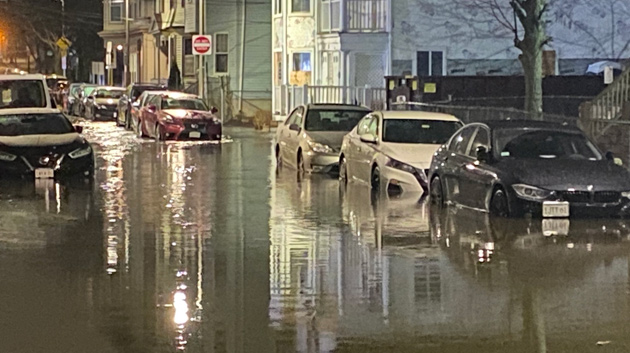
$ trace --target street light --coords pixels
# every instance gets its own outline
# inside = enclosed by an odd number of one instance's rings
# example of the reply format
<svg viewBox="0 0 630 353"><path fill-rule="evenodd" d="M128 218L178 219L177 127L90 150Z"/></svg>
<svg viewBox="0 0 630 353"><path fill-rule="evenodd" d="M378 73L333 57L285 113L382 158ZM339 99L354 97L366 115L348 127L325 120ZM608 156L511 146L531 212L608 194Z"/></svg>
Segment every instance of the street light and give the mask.
<svg viewBox="0 0 630 353"><path fill-rule="evenodd" d="M117 45L117 49L118 51L122 51L124 47L122 46L124 45L121 44Z"/></svg>

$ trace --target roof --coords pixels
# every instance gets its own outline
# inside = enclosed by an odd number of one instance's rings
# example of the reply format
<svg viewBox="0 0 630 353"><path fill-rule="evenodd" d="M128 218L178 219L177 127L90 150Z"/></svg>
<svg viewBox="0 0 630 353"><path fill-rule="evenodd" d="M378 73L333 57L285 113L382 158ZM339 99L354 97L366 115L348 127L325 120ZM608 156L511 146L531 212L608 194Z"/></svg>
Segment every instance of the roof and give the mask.
<svg viewBox="0 0 630 353"><path fill-rule="evenodd" d="M448 114L431 112L421 111L381 111L377 113L382 115L384 119L407 119L430 120L453 121L461 121L453 115Z"/></svg>
<svg viewBox="0 0 630 353"><path fill-rule="evenodd" d="M15 74L13 75L0 75L0 81L3 80L45 80L45 76L40 74L27 74L23 75Z"/></svg>
<svg viewBox="0 0 630 353"><path fill-rule="evenodd" d="M363 106L358 105L344 104L322 104L316 103L318 104L308 104L307 107L309 109L332 110L344 110L363 111L367 112L372 111L368 108Z"/></svg>
<svg viewBox="0 0 630 353"><path fill-rule="evenodd" d="M97 89L102 90L100 89L111 90L115 90L124 91L125 89L126 88L111 86L97 86Z"/></svg>
<svg viewBox="0 0 630 353"><path fill-rule="evenodd" d="M571 125L559 123L541 121L523 120L494 120L483 122L483 124L487 125L491 129L511 129L528 128L545 129L549 129L571 131L581 131L576 127Z"/></svg>

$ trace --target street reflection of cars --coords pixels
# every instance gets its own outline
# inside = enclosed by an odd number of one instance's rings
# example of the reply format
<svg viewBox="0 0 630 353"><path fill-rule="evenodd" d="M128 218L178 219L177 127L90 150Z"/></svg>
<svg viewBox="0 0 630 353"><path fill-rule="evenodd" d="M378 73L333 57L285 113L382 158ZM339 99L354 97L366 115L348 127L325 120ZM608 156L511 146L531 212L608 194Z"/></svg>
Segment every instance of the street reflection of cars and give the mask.
<svg viewBox="0 0 630 353"><path fill-rule="evenodd" d="M612 216L627 215L630 207L630 172L615 163L611 155L604 157L597 147L577 128L559 124L537 122L498 121L468 125L460 130L435 155L431 169L431 197L437 204L454 203L486 211L499 216L518 216L528 213L538 217L601 216Z"/></svg>
<svg viewBox="0 0 630 353"><path fill-rule="evenodd" d="M118 101L125 93L125 89L118 87L97 87L88 97L85 106L85 111L84 115L87 119L96 120L116 120L118 112Z"/></svg>
<svg viewBox="0 0 630 353"><path fill-rule="evenodd" d="M284 163L301 171L320 172L326 173L338 171L339 153L344 135L354 128L360 119L370 112L369 108L353 105L310 104L303 106L299 106L292 112L284 123L279 125L276 135L276 144L275 148L278 165Z"/></svg>
<svg viewBox="0 0 630 353"><path fill-rule="evenodd" d="M344 139L340 154L340 179L344 182L351 180L357 180L368 183L375 190L385 190L390 193L413 192L422 192L428 189L427 174L431 159L436 150L452 136L463 124L454 116L445 114L413 111L389 111L372 113L361 120L357 126Z"/></svg>
<svg viewBox="0 0 630 353"><path fill-rule="evenodd" d="M124 126L127 130L131 130L132 126L131 121L131 115L134 110L139 110L141 103L139 99L144 91L159 91L167 89L162 85L146 83L133 83L127 87L125 94L120 99L118 102L117 112L118 111L116 122L118 126Z"/></svg>
<svg viewBox="0 0 630 353"><path fill-rule="evenodd" d="M183 139L202 140L220 140L222 136L222 123L215 115L217 110L213 108L209 109L202 99L194 95L178 92L161 92L150 97L146 106L141 109L137 134L141 136L148 136L160 140L178 140Z"/></svg>
<svg viewBox="0 0 630 353"><path fill-rule="evenodd" d="M0 178L7 177L16 177L41 179L82 178L91 177L94 172L94 158L91 146L80 134L82 128L73 126L67 118L57 110L51 110L44 112L0 115Z"/></svg>

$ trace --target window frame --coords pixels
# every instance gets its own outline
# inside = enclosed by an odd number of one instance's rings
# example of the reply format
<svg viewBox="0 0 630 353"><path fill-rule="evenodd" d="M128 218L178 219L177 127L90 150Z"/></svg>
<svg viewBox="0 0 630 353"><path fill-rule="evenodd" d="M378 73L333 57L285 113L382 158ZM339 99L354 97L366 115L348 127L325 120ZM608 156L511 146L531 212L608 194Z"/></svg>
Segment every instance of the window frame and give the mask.
<svg viewBox="0 0 630 353"><path fill-rule="evenodd" d="M313 11L313 5L314 1L312 0L289 0L290 8L290 14L311 14ZM302 10L298 11L294 10L294 1L299 1L303 3L304 2L308 1L308 11L304 11Z"/></svg>
<svg viewBox="0 0 630 353"><path fill-rule="evenodd" d="M446 76L446 50L416 50L415 65L415 72L418 77L427 77L438 76L433 73L433 57L434 53L440 53L442 57L441 68L441 73L438 77ZM419 71L420 61L419 63L418 57L422 53L428 53L428 60L427 65L428 71L428 75L421 74Z"/></svg>
<svg viewBox="0 0 630 353"><path fill-rule="evenodd" d="M229 43L229 32L214 32L213 49L213 54L214 58L213 67L213 73L216 75L229 75L229 71L230 67L229 62L229 50L230 52ZM217 47L219 41L216 39L221 35L226 35L226 47L227 45L226 51L219 51ZM225 56L226 60L226 71L217 71L218 56Z"/></svg>
<svg viewBox="0 0 630 353"><path fill-rule="evenodd" d="M362 119L361 119L357 125L356 132L358 136L361 136L365 134L369 133L369 128L372 123L372 122L375 117L373 114L368 114ZM367 123L365 130L365 132L362 131L362 125L364 122Z"/></svg>
<svg viewBox="0 0 630 353"><path fill-rule="evenodd" d="M123 23L126 15L125 16L125 11L124 0L109 0L109 22L112 23ZM118 20L114 20L113 17L113 13L112 9L115 7L119 7L120 9L120 19Z"/></svg>
<svg viewBox="0 0 630 353"><path fill-rule="evenodd" d="M490 146L491 142L490 135L490 131L485 126L479 125L478 126L478 127L471 139L471 142L469 147L468 148L469 150L467 154L469 156L476 159L477 155L476 148L473 150L472 146L474 146L478 136L480 136L480 132L482 132L486 133L486 135L485 144L479 144L479 146L485 146L487 151L490 151Z"/></svg>

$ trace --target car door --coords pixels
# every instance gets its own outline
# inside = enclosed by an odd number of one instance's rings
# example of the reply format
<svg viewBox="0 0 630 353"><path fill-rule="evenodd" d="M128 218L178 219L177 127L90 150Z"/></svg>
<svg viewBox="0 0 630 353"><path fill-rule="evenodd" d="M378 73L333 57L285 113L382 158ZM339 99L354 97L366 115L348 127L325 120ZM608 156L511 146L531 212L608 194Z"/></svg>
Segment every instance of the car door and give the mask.
<svg viewBox="0 0 630 353"><path fill-rule="evenodd" d="M486 210L486 205L487 197L497 177L496 172L490 163L478 160L477 151L478 147L483 147L486 151L490 151L490 132L486 127L481 125L476 131L472 139L468 153L469 161L464 167L460 168L460 177L462 188L462 198L468 202L473 207Z"/></svg>
<svg viewBox="0 0 630 353"><path fill-rule="evenodd" d="M460 178L461 176L461 168L465 168L466 164L471 162L470 157L467 155L472 138L477 128L477 125L469 125L461 130L451 141L447 157L445 157L444 165L442 169L442 177L444 182L443 186L448 199L457 203L466 205L465 201L462 197L462 189L467 186L462 185Z"/></svg>
<svg viewBox="0 0 630 353"><path fill-rule="evenodd" d="M302 131L302 127L304 112L305 110L303 106L296 108L293 114L294 116L291 121L285 132L283 139L285 142L285 161L288 161L292 165L297 167L297 158L299 143L299 136Z"/></svg>
<svg viewBox="0 0 630 353"><path fill-rule="evenodd" d="M365 142L361 141L361 136L368 134L371 123L375 118L373 114L369 114L361 120L359 122L349 137L347 151L346 160L348 164L349 174L354 178L364 180L362 162L364 158L364 151L367 147Z"/></svg>
<svg viewBox="0 0 630 353"><path fill-rule="evenodd" d="M157 122L157 116L158 110L161 104L161 97L156 95L151 98L148 102L146 107L143 110L142 119L141 123L144 129L144 131L148 133L148 135L152 136L156 120Z"/></svg>

